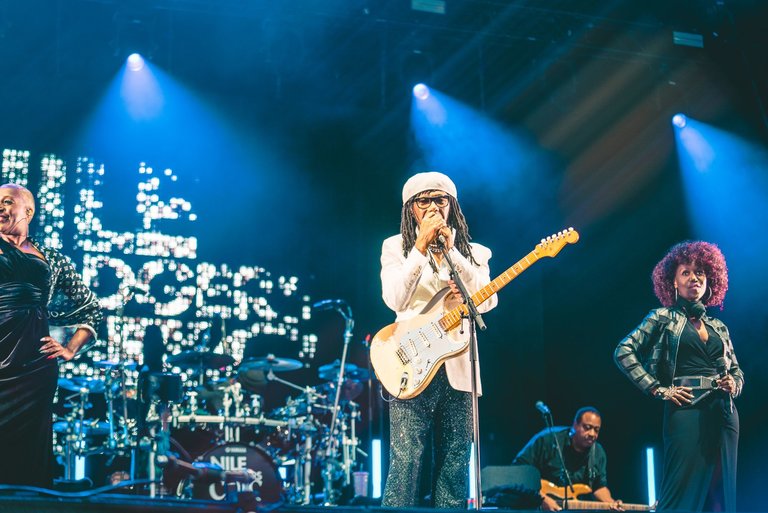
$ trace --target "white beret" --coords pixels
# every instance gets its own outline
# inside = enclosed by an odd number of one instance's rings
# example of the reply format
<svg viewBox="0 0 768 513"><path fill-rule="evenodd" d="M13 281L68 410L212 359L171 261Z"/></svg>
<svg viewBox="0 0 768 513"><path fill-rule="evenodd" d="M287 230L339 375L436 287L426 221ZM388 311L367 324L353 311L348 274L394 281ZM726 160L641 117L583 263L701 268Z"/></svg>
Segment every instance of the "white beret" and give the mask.
<svg viewBox="0 0 768 513"><path fill-rule="evenodd" d="M405 203L414 196L425 191L432 190L439 190L445 192L455 198L457 198L457 190L455 185L449 177L442 173L433 171L419 173L409 178L403 186L402 197L403 203Z"/></svg>

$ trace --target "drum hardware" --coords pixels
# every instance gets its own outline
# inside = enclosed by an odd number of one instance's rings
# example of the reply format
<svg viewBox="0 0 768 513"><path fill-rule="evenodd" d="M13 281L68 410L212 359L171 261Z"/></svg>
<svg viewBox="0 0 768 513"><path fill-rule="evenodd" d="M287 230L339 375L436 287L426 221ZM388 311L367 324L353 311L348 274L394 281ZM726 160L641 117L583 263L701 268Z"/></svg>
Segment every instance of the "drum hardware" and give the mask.
<svg viewBox="0 0 768 513"><path fill-rule="evenodd" d="M72 409L65 417L64 421L59 421L54 424L54 431L64 435L63 453L65 474L64 481L71 482L75 481L76 467L76 458L85 456L89 451L86 437L93 434L98 425L98 420L85 418L85 411L92 406L88 400L90 391L87 385L80 388L77 393L65 398L67 407ZM59 385L68 390L67 386L62 386L62 382L69 387L75 381L59 378Z"/></svg>
<svg viewBox="0 0 768 513"><path fill-rule="evenodd" d="M287 358L281 358L277 357L273 354L269 354L264 358L254 358L246 360L240 363L238 370L240 372L259 371L264 371L285 372L299 369L303 366L300 361Z"/></svg>
<svg viewBox="0 0 768 513"><path fill-rule="evenodd" d="M134 442L132 430L137 424L131 421L128 410L128 399L130 394L127 385L127 379L126 370L136 369L136 362L130 361L115 362L109 361L96 362L97 366L108 370L105 376L105 394L107 422L110 430L106 448L111 451L123 450L134 446ZM122 416L118 421L115 412L115 401L118 397L122 399ZM115 429L116 424L121 428L119 434Z"/></svg>
<svg viewBox="0 0 768 513"><path fill-rule="evenodd" d="M171 441L170 428L173 423L174 413L184 397L180 376L168 373L153 373L141 375L139 389L141 401L149 406L144 422L148 428L148 436L141 440L139 447L146 455L146 459L148 478L152 481L149 488L150 497L170 495L162 469L157 466L157 456L170 453L171 447ZM163 481L162 485L158 486L157 480Z"/></svg>
<svg viewBox="0 0 768 513"><path fill-rule="evenodd" d="M220 424L222 425L229 424L245 426L257 426L278 427L287 426L289 422L278 420L274 420L261 417L233 417L221 415L207 415L185 414L172 415L174 427L183 424L197 425L210 424Z"/></svg>
<svg viewBox="0 0 768 513"><path fill-rule="evenodd" d="M66 390L79 393L83 389L90 393L103 393L105 389L105 382L99 378L79 377L74 377L70 378L58 378L58 386Z"/></svg>
<svg viewBox="0 0 768 513"><path fill-rule="evenodd" d="M194 349L182 352L168 357L167 361L170 365L197 370L199 377L199 386L203 386L205 379L205 369L222 369L235 363L234 358L229 355Z"/></svg>
<svg viewBox="0 0 768 513"><path fill-rule="evenodd" d="M325 453L323 477L324 485L324 505L331 506L336 504L339 494L333 485L334 470L340 464L337 460L338 452L336 431L339 418L339 407L344 380L347 367L347 362L348 348L353 335L354 319L351 307L342 300L335 300L331 303L326 300L314 304L316 308L325 309L325 305L337 305L332 308L345 319L345 329L343 335L343 346L341 359L327 368L329 372L336 375L336 386L332 410L332 416L329 428L329 437ZM347 468L344 475L344 485L350 485L350 469ZM349 461L345 460L341 464L343 468ZM338 371L336 371L336 363L338 363Z"/></svg>

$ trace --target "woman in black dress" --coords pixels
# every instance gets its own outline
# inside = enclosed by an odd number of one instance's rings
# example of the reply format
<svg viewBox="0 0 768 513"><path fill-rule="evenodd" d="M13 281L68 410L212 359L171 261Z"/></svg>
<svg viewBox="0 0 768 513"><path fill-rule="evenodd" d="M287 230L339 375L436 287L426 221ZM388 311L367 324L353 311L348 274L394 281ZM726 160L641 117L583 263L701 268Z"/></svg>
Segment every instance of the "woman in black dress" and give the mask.
<svg viewBox="0 0 768 513"><path fill-rule="evenodd" d="M727 269L724 257L716 245L705 242L685 242L675 245L656 266L653 273L654 291L663 307L651 311L637 328L621 341L615 352L615 359L621 370L644 392L665 401L663 430L664 446L664 468L659 510L702 511L717 468L720 464L722 472L722 493L726 511L736 511L736 470L739 420L733 399L741 393L744 377L736 359L729 332L723 322L707 315L705 306L722 306L728 286Z"/></svg>
<svg viewBox="0 0 768 513"><path fill-rule="evenodd" d="M0 484L14 484L50 486L52 481L52 405L58 377L58 358L70 361L82 347L95 338L95 330L102 316L97 298L85 285L69 260L55 250L43 247L29 238L29 224L35 210L34 197L26 188L13 184L0 185L0 462ZM76 330L65 346L49 335L49 322L60 326L75 326Z"/></svg>

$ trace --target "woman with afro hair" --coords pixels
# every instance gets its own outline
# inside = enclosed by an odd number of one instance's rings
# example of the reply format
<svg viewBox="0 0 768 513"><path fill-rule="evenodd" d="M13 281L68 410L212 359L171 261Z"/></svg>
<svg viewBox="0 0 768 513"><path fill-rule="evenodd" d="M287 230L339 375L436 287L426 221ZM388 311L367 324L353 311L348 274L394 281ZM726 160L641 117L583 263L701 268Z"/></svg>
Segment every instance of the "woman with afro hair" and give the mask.
<svg viewBox="0 0 768 513"><path fill-rule="evenodd" d="M722 470L722 494L726 511L736 511L736 472L739 419L733 400L740 395L745 379L738 365L728 329L723 322L707 314L706 306L722 306L728 286L727 268L724 256L716 245L706 242L696 241L676 244L655 267L652 276L655 294L663 306L651 311L639 325L619 343L614 355L617 365L637 387L650 396L665 401L663 422L664 464L659 510L702 511L717 468Z"/></svg>

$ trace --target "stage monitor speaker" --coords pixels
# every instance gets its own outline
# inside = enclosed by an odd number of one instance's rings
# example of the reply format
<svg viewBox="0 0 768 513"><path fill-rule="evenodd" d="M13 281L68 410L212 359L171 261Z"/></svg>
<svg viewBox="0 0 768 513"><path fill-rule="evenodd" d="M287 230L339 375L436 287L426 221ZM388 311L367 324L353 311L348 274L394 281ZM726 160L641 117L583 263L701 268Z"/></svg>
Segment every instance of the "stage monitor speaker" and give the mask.
<svg viewBox="0 0 768 513"><path fill-rule="evenodd" d="M515 465L513 466L487 466L482 469L481 474L482 489L484 498L483 505L509 509L537 509L541 504L541 499L539 494L541 486L541 479L540 472L535 467L527 465Z"/></svg>

